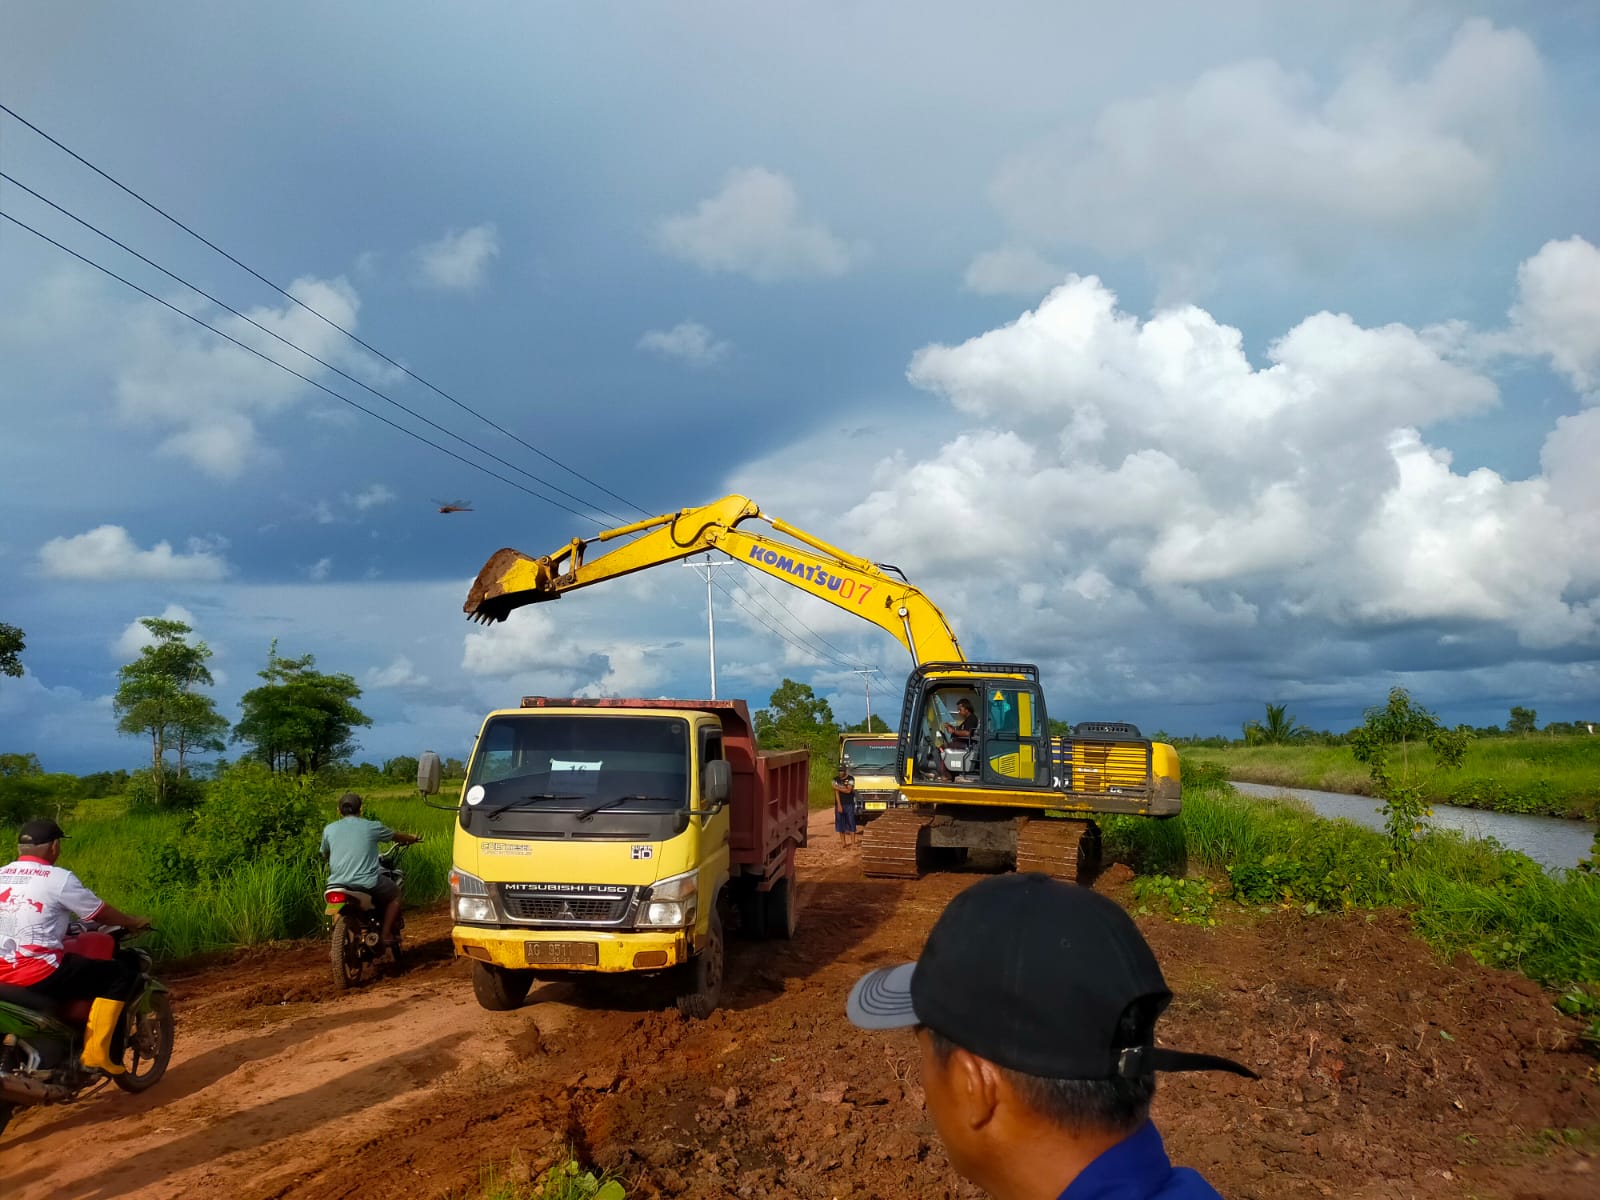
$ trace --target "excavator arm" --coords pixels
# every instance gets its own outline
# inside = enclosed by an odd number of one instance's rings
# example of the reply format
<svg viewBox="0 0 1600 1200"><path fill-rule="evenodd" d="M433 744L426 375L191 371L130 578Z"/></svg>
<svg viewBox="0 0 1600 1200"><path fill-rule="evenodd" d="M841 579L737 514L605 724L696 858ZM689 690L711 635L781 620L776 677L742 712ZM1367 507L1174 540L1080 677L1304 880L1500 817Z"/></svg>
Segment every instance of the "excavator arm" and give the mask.
<svg viewBox="0 0 1600 1200"><path fill-rule="evenodd" d="M576 538L551 555L533 558L506 547L490 557L472 586L463 611L479 622L503 621L516 607L560 598L565 593L713 549L885 629L908 649L914 662L965 662L959 643L940 609L894 570L850 554L763 512L747 497L731 495L701 508L687 508L600 533L589 539ZM764 522L771 530L801 544L797 546L759 531L739 527L751 520ZM632 539L590 560L586 554L591 545L626 538Z"/></svg>

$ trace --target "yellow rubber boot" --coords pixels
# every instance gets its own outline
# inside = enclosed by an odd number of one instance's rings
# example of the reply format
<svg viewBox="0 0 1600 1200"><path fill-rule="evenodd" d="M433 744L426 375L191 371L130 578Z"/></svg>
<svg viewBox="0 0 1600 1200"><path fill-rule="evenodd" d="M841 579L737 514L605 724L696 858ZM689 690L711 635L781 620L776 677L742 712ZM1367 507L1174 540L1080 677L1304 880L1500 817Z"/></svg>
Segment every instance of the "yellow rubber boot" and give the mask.
<svg viewBox="0 0 1600 1200"><path fill-rule="evenodd" d="M112 1075L124 1073L125 1069L122 1063L111 1061L110 1048L125 1006L123 1002L98 997L93 1004L87 1020L81 1062L85 1068L97 1068Z"/></svg>

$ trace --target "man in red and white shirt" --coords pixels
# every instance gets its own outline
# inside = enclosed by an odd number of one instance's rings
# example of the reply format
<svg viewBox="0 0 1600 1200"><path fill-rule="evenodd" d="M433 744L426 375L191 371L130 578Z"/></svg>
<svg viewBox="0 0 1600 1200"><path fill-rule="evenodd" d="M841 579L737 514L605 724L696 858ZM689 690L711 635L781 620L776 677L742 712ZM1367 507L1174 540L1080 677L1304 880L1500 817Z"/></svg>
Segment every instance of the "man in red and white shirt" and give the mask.
<svg viewBox="0 0 1600 1200"><path fill-rule="evenodd" d="M0 868L0 983L27 989L43 999L61 1004L83 998L95 1000L86 1029L83 1064L119 1074L123 1066L109 1057L112 1035L138 973L138 958L121 951L111 960L92 959L65 952L64 937L73 917L136 930L149 927L148 920L126 914L99 899L70 871L56 865L65 834L53 820L35 820L24 824L19 833L18 860Z"/></svg>

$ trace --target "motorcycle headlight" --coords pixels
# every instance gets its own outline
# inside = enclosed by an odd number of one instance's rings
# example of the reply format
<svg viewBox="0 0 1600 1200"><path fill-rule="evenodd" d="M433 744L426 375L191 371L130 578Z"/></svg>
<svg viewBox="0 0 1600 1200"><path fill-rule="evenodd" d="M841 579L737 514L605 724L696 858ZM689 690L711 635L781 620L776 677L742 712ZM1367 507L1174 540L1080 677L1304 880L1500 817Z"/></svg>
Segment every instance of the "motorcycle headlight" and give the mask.
<svg viewBox="0 0 1600 1200"><path fill-rule="evenodd" d="M697 873L692 872L653 884L645 904L641 907L639 922L641 926L664 928L680 928L693 924L697 914Z"/></svg>
<svg viewBox="0 0 1600 1200"><path fill-rule="evenodd" d="M470 922L490 922L497 919L493 903L489 896L487 885L481 879L454 868L449 877L455 919Z"/></svg>

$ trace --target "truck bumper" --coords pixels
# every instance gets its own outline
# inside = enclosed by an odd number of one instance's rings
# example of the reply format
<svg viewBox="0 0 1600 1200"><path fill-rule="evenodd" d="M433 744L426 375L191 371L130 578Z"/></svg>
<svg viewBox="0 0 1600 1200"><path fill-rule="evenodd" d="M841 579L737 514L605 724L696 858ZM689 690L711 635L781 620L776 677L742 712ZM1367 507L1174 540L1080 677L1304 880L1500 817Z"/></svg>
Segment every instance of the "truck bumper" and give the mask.
<svg viewBox="0 0 1600 1200"><path fill-rule="evenodd" d="M606 973L664 969L687 962L694 952L689 930L639 931L603 931L567 928L546 930L525 928L498 929L473 926L455 926L451 932L455 955L511 969L532 969L540 971Z"/></svg>

